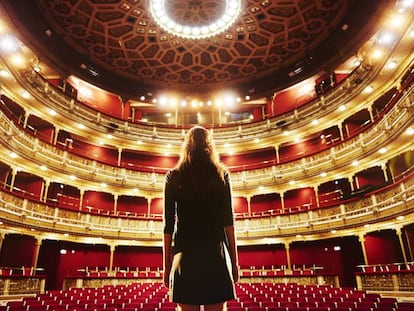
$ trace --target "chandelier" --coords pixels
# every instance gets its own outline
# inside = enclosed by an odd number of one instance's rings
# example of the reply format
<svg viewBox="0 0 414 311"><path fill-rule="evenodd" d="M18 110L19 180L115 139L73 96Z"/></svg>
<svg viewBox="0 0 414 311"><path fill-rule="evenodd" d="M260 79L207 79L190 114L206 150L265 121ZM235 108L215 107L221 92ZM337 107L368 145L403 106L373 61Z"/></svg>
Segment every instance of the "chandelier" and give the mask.
<svg viewBox="0 0 414 311"><path fill-rule="evenodd" d="M149 0L149 8L152 15L158 25L166 31L179 37L190 39L199 39L211 37L224 31L230 27L235 21L239 15L241 10L241 0L210 1L196 0L179 1L177 0Z"/></svg>

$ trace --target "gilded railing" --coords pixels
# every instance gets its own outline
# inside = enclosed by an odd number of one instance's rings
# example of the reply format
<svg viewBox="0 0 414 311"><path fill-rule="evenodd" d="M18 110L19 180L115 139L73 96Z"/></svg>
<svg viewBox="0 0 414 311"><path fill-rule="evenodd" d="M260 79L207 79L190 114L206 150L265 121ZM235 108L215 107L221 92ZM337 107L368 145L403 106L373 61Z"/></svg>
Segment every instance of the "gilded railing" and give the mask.
<svg viewBox="0 0 414 311"><path fill-rule="evenodd" d="M116 128L113 132L114 137L118 135L125 141L129 140L134 143L139 139L149 143L181 145L184 129L167 126L131 122L106 115L85 105L66 95L61 91L52 86L37 73L30 68L26 68L18 71L12 67L8 67L20 85L29 91L43 106L55 110L58 114L65 115L70 121L81 123L93 130L106 133L110 124L114 124ZM219 148L226 144L240 144L246 141L249 142L256 137L264 138L273 136L282 133L287 126L291 130L309 124L309 118L322 118L330 113L340 105L349 101L356 95L361 93L366 84L378 74L380 67L373 67L363 63L351 73L341 84L345 87L337 87L328 94L285 114L248 124L230 125L223 127L215 127L212 132L216 143ZM4 65L7 66L7 61L3 60ZM288 140L282 136L280 140ZM354 81L362 81L365 83L358 83ZM7 80L3 82L7 86ZM283 122L283 127L279 125Z"/></svg>
<svg viewBox="0 0 414 311"><path fill-rule="evenodd" d="M391 221L397 227L395 217L405 215L405 221L412 222L412 215L414 211L414 175L410 174L405 180L386 189L357 200L326 208L316 209L300 213L275 215L266 217L240 219L236 220L236 227L238 236L242 244L270 238L281 238L295 236L299 234L309 236L327 233L331 230L342 230L351 229L355 232L366 224L374 224L380 228L382 224L388 228ZM0 196L0 217L4 224L21 227L29 230L33 229L43 232L67 233L73 236L102 237L108 239L127 240L131 239L148 243L160 243L162 235L163 223L160 219L151 219L89 214L78 211L61 209L44 204L17 197L12 193L1 191Z"/></svg>

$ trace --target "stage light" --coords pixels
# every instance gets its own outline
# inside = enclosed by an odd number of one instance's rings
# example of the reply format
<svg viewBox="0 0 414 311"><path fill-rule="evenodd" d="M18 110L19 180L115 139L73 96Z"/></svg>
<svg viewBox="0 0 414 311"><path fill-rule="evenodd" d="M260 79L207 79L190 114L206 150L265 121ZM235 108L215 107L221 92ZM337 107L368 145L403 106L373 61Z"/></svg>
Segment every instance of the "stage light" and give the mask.
<svg viewBox="0 0 414 311"><path fill-rule="evenodd" d="M2 51L6 53L14 52L18 50L18 41L13 37L9 35L5 35L0 38L0 46Z"/></svg>
<svg viewBox="0 0 414 311"><path fill-rule="evenodd" d="M15 159L19 156L14 152L10 152L9 155L12 159Z"/></svg>
<svg viewBox="0 0 414 311"><path fill-rule="evenodd" d="M373 92L373 87L369 85L368 87L367 85L363 91L363 93L368 93L368 94Z"/></svg>
<svg viewBox="0 0 414 311"><path fill-rule="evenodd" d="M394 60L390 61L387 65L387 68L392 69L396 68L397 66L397 62Z"/></svg>

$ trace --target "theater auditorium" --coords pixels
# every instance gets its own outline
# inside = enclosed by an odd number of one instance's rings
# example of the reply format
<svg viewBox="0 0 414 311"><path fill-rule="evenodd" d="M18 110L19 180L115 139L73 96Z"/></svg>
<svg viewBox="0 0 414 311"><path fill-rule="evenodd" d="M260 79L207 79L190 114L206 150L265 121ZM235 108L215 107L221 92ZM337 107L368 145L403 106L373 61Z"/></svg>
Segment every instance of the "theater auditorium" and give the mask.
<svg viewBox="0 0 414 311"><path fill-rule="evenodd" d="M177 164L186 132L195 125L202 125L212 134L221 162L229 170L241 277L235 286L237 297L226 304L229 311L373 311L414 310L414 0L203 0L0 0L0 311L62 310L93 311L178 310L163 284L163 198L166 173Z"/></svg>

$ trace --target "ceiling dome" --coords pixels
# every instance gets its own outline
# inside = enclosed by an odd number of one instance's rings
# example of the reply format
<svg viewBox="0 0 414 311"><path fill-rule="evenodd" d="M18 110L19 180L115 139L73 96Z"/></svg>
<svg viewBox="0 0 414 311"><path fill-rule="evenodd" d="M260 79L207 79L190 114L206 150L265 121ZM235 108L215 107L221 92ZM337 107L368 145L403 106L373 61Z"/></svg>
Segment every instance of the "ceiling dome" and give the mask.
<svg viewBox="0 0 414 311"><path fill-rule="evenodd" d="M356 41L368 38L370 23L386 1L366 1L360 2L352 0L328 1L309 1L305 0L285 1L211 1L188 0L184 1L105 0L73 1L41 0L5 1L20 21L21 25L36 41L30 42L43 52L44 57L52 60L68 74L75 74L104 88L128 96L136 96L168 89L200 94L226 88L235 89L251 96L269 96L278 88L294 83L322 69L328 70L355 51ZM212 24L221 18L230 4L240 6L233 20L221 30L205 36L194 37L177 34L177 25L198 28L199 35L203 26ZM149 10L151 4L169 18L171 29L167 30L168 21L162 26Z"/></svg>

